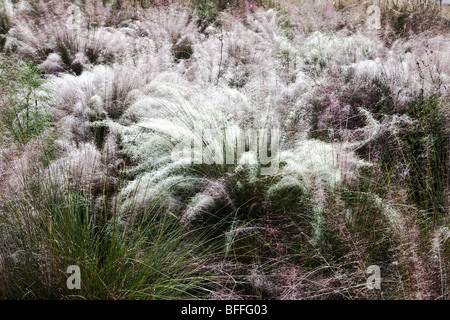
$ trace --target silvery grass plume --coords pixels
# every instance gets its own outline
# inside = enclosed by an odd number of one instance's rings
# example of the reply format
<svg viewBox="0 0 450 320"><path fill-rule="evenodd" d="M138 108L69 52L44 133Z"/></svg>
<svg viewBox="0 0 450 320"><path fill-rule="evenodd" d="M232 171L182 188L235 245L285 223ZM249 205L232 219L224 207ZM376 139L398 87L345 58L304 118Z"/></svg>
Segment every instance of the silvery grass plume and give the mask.
<svg viewBox="0 0 450 320"><path fill-rule="evenodd" d="M260 174L264 171L257 145L239 155L235 153L237 145L236 141L242 141L246 129L250 129L267 121L267 117L257 120L264 113L247 115L254 123L243 122L248 127L241 129L230 117L223 114L210 102L191 89L166 83L152 83L151 85L161 98L144 97L147 107L152 106L145 114L146 109L130 107L122 117L129 119L138 119L135 125L123 126L114 122L109 122L111 130L119 134L124 152L136 165L127 172L134 178L121 192L124 208L129 208L129 201L135 201L145 207L156 200L169 207L171 211L181 211L180 220L186 222L191 221L219 206L228 207L230 211L236 211L242 205L232 190L239 190L245 194L247 184L257 185L263 181L270 183L269 177ZM267 192L266 197L261 193L260 198L272 199L294 187L300 187L304 193L313 196L317 226L316 237L320 237L320 225L323 203L326 191L331 191L343 182L355 180L358 167L371 165L357 158L352 151L353 145L340 144L332 144L314 140L299 141L294 147L275 148L275 143L280 143L281 133L272 142L272 156L270 160L278 166L269 174L278 181L271 186L267 184L261 192ZM248 137L250 144L260 141L269 132L262 130L258 141L258 135ZM181 146L179 141L189 141ZM266 126L270 128L271 122L266 122Z"/></svg>

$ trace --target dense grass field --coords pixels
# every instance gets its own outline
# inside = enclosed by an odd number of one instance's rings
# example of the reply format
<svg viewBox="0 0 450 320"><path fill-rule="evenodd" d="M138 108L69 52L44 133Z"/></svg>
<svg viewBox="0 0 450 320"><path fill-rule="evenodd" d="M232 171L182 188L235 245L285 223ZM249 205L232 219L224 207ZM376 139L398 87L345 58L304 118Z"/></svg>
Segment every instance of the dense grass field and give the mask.
<svg viewBox="0 0 450 320"><path fill-rule="evenodd" d="M0 0L0 299L383 299L450 299L449 137L450 93L450 7L437 1L279 0ZM79 286L70 273L74 266L79 270Z"/></svg>

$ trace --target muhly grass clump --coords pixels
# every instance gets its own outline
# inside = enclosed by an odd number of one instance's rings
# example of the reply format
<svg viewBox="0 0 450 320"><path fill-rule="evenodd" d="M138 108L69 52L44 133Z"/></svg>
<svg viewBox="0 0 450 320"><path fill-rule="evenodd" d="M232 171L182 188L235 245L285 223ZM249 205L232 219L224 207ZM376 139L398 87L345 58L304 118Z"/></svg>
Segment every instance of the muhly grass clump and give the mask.
<svg viewBox="0 0 450 320"><path fill-rule="evenodd" d="M166 214L164 217L150 208L146 211L134 210L132 214L125 217L116 216L106 209L107 203L99 210L93 200L85 196L81 191L71 190L64 192L50 185L43 187L42 182L39 186L41 194L31 194L28 199L21 198L6 204L7 215L2 214L1 256L2 260L2 282L5 286L1 296L6 299L65 299L69 298L82 299L167 299L192 298L207 294L208 282L208 273L200 272L206 257L198 248L201 239L182 229L176 220ZM70 265L78 265L82 271L82 288L75 294L66 288L65 283L67 279L66 268Z"/></svg>
<svg viewBox="0 0 450 320"><path fill-rule="evenodd" d="M44 162L29 165L26 172L34 171L32 176L23 176L20 185L2 187L0 252L3 289L1 298L8 299L172 299L205 297L214 285L213 275L203 269L207 260L213 259L218 249L208 241L210 231L187 229L183 227L171 212L153 205L145 207L137 206L137 201L128 201L128 208L119 208L117 196L112 197L108 177L97 168L104 166L104 158L93 145L85 145L72 150L66 158L60 158L47 166ZM82 288L75 294L66 287L67 274L66 270L71 264L81 268Z"/></svg>
<svg viewBox="0 0 450 320"><path fill-rule="evenodd" d="M47 1L9 1L0 6L0 47L2 54L0 101L2 105L0 152L0 273L3 298L160 299L191 298L234 299L447 299L449 294L448 133L450 70L448 32L445 15L435 7L428 14L419 7L382 4L380 29L368 29L365 13L369 4L350 5L340 0L338 8L325 1L299 3L292 1L199 2L117 1ZM78 265L82 272L82 290L72 291L65 286L68 265ZM382 269L382 291L366 288L367 268L374 264ZM440 21L433 30L419 21Z"/></svg>

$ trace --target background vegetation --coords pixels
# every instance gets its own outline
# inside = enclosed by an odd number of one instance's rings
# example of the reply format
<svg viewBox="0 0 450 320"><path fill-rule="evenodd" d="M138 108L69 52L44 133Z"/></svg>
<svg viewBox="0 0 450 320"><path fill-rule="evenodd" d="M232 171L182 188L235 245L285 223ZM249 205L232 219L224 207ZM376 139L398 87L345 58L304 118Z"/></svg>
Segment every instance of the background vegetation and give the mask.
<svg viewBox="0 0 450 320"><path fill-rule="evenodd" d="M284 1L44 0L1 0L0 7L0 291L1 299L448 299L450 295L449 143L450 25L448 6L433 1ZM245 131L258 130L243 153L230 164L193 163L190 152L174 152L177 143L186 138L219 154L234 151L234 141L243 137ZM280 130L277 170L263 176L257 141L274 132L273 127ZM382 290L368 290L366 284L368 266L381 266ZM68 265L77 265L81 268L82 290L67 290ZM369 6L378 5L380 28L371 28ZM197 127L208 128L208 135L198 135Z"/></svg>

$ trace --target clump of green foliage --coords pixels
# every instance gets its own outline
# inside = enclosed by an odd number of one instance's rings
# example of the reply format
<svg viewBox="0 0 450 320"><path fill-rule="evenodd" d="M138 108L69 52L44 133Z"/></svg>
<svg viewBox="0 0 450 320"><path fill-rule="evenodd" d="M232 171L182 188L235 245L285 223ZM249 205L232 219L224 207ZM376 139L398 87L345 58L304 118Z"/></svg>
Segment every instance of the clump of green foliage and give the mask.
<svg viewBox="0 0 450 320"><path fill-rule="evenodd" d="M36 182L30 181L24 200L9 199L0 214L0 226L2 230L0 237L0 281L3 285L3 299L181 299L205 297L208 292L207 287L213 285L210 277L204 272L200 272L211 250L211 245L205 245L201 235L196 235L179 225L179 221L166 212L157 212L153 206L143 210L136 210L132 205L125 213L109 212L109 200L103 197L100 208L92 196L74 189L64 191L50 180L47 184L43 176L35 177ZM81 289L71 290L65 285L69 275L65 272L70 265L77 265L81 271Z"/></svg>
<svg viewBox="0 0 450 320"><path fill-rule="evenodd" d="M426 220L432 225L439 224L439 217L444 217L446 210L446 203L445 186L448 181L448 135L446 132L446 125L448 121L443 111L443 105L438 97L432 97L425 101L419 101L413 104L409 111L411 117L417 119L416 124L408 130L405 136L405 153L412 169L411 179L412 187L411 198L424 213Z"/></svg>
<svg viewBox="0 0 450 320"><path fill-rule="evenodd" d="M9 19L4 10L0 10L0 50L2 49L6 41L6 37L5 36L8 32L10 28L10 23Z"/></svg>
<svg viewBox="0 0 450 320"><path fill-rule="evenodd" d="M49 92L41 86L45 80L42 76L43 72L39 67L29 62L16 61L10 58L6 58L1 63L0 68L1 72L0 75L1 95L4 101L3 107L1 111L2 124L6 127L6 133L17 142L24 144L32 138L44 130L52 122L52 116L45 105L51 100Z"/></svg>

